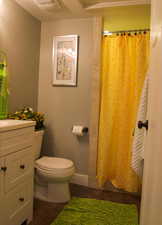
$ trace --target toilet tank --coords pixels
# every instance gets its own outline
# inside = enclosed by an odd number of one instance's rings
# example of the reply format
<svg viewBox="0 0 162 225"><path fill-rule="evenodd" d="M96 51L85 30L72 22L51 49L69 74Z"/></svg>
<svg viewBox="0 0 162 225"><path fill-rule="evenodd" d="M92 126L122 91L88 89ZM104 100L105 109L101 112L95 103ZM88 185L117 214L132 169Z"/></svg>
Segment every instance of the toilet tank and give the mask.
<svg viewBox="0 0 162 225"><path fill-rule="evenodd" d="M41 148L43 139L44 131L45 130L38 130L40 131L35 131L33 145L34 152L34 156L35 160L39 158L40 156Z"/></svg>

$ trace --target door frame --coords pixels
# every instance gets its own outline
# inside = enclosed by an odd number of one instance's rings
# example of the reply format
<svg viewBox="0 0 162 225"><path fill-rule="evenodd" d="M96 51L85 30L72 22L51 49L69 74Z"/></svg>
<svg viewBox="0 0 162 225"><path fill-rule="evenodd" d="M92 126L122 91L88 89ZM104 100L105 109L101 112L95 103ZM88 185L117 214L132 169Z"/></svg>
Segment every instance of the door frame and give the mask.
<svg viewBox="0 0 162 225"><path fill-rule="evenodd" d="M101 16L99 16L93 18L93 39L92 68L92 73L91 78L92 82L91 87L91 102L90 123L90 140L89 155L88 176L88 186L94 188L99 188L96 181L97 161L98 143L99 123L99 118L100 98L100 83L101 63L101 48L102 38L103 24L103 20Z"/></svg>

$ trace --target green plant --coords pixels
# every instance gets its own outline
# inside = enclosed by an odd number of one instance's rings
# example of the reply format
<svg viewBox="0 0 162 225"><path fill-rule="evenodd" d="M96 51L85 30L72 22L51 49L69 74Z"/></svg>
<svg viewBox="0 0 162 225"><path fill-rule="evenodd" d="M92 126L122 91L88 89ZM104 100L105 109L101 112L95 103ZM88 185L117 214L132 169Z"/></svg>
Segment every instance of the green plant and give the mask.
<svg viewBox="0 0 162 225"><path fill-rule="evenodd" d="M8 116L9 119L22 120L29 120L36 121L35 130L40 130L45 128L44 123L44 114L42 113L34 112L32 108L30 107L24 107L22 110L18 111L17 111L14 113L9 113Z"/></svg>

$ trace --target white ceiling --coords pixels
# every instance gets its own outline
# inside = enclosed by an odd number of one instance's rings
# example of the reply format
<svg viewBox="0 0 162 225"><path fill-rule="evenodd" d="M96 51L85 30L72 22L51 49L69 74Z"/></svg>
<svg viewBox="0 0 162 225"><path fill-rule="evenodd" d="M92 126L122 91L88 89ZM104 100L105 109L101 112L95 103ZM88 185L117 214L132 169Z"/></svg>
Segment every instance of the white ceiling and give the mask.
<svg viewBox="0 0 162 225"><path fill-rule="evenodd" d="M105 8L109 7L127 5L131 5L133 4L137 5L149 3L150 0L57 0L59 3L59 8L58 5L50 8L43 8L38 5L37 0L13 0L15 1L22 7L32 15L38 19L42 21L45 21L59 19L71 18L75 18L79 17L80 18L92 16L97 15L98 11L98 7L100 9L100 13L101 15L101 11L102 7L105 11Z"/></svg>

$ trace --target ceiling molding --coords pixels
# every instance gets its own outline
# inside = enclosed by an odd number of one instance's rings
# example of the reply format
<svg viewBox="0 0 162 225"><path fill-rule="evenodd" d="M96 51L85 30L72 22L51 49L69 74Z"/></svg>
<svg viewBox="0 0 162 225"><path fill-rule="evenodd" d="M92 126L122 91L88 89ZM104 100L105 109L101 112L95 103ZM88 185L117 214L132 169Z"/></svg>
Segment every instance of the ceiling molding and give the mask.
<svg viewBox="0 0 162 225"><path fill-rule="evenodd" d="M61 5L63 7L62 9L50 11L42 9L35 3L35 0L13 0L15 1L23 8L33 16L39 20L42 21L51 21L57 19L68 18L72 18L72 16L68 10L66 9Z"/></svg>
<svg viewBox="0 0 162 225"><path fill-rule="evenodd" d="M62 8L58 9L55 7L47 9L43 9L36 4L36 0L13 0L11 1L15 1L23 8L36 18L41 21L50 21L58 19L79 18L85 18L93 16L100 15L105 13L105 9L111 7L119 6L132 5L148 4L151 2L148 0L123 0L125 1L118 0L118 2L111 2L115 0L105 0L99 0L102 1L107 1L103 3L96 3L92 6L87 8L82 5L81 0L60 0L58 1L60 4Z"/></svg>
<svg viewBox="0 0 162 225"><path fill-rule="evenodd" d="M87 10L99 9L103 8L116 7L121 6L125 6L138 5L151 4L151 0L129 0L127 1L108 2L98 3L97 4L84 8Z"/></svg>

